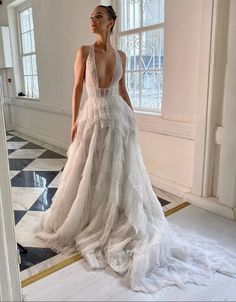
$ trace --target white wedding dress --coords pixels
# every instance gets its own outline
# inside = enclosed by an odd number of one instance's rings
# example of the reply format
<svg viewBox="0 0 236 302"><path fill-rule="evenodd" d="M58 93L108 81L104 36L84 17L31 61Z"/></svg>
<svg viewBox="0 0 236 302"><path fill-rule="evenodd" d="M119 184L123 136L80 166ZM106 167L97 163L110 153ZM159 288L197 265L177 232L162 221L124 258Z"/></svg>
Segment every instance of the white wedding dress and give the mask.
<svg viewBox="0 0 236 302"><path fill-rule="evenodd" d="M79 112L77 120L77 133L67 152L68 159L62 172L60 184L53 198L52 206L44 213L36 236L45 241L47 246L58 253L72 254L79 250L92 269L109 267L123 277L123 281L134 291L153 292L167 285L176 285L183 288L188 282L200 285L207 284L216 271L236 278L236 255L216 243L194 233L189 232L169 223L165 218L162 207L154 192L147 172L145 167L137 137L137 128L135 116L131 109L119 94L118 84L122 74L122 66L119 52L115 50L116 64L115 71L109 88L99 88L93 45L91 45L86 63L85 82L88 97L83 107Z"/></svg>

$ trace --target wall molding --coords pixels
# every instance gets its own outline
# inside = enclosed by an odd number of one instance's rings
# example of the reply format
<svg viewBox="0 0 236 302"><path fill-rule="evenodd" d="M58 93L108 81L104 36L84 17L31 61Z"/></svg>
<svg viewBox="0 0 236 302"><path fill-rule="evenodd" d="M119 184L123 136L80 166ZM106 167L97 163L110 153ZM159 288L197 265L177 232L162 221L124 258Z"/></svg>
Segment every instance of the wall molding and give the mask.
<svg viewBox="0 0 236 302"><path fill-rule="evenodd" d="M196 125L193 123L184 122L180 121L176 121L163 119L160 115L156 114L156 115L148 113L141 113L135 110L135 114L139 130L144 131L175 137L178 137L183 139L194 140L195 138L195 129ZM51 113L61 115L71 116L71 108L69 107L54 106L50 104L40 103L42 102L29 100L18 98L6 98L5 103L15 107L22 107L31 109L35 110L39 110L47 113Z"/></svg>
<svg viewBox="0 0 236 302"><path fill-rule="evenodd" d="M15 132L19 132L19 136L22 136L22 138L29 139L34 143L37 144L39 144L44 147L54 151L55 147L60 149L62 150L56 150L64 155L65 155L67 150L69 146L69 143L59 141L56 139L54 139L31 130L23 128L24 127L14 126L14 128L12 131L12 132L17 131Z"/></svg>
<svg viewBox="0 0 236 302"><path fill-rule="evenodd" d="M148 172L152 185L158 189L159 189L172 194L178 197L183 198L183 197L187 192L191 192L191 188L189 187L184 186L168 179L162 177L158 175L148 171Z"/></svg>
<svg viewBox="0 0 236 302"><path fill-rule="evenodd" d="M218 199L213 197L203 197L195 195L191 193L185 193L183 197L183 202L189 202L192 204L209 211L224 217L231 219L236 220L236 208L232 208L221 203L220 203Z"/></svg>
<svg viewBox="0 0 236 302"><path fill-rule="evenodd" d="M137 121L140 130L169 136L182 138L183 139L194 140L195 138L195 129L196 125L193 123L163 119L161 116L141 113L136 113Z"/></svg>
<svg viewBox="0 0 236 302"><path fill-rule="evenodd" d="M4 103L16 107L22 107L31 109L45 112L49 113L65 115L67 116L71 116L71 108L69 107L54 106L50 104L46 104L35 100L35 101L18 98L5 98Z"/></svg>

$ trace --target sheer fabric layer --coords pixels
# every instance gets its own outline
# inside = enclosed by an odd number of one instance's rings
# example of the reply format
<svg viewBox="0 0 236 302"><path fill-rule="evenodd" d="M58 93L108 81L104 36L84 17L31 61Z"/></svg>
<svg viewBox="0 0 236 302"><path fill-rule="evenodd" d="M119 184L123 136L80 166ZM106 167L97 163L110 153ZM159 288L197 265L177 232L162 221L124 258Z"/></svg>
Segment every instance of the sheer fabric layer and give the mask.
<svg viewBox="0 0 236 302"><path fill-rule="evenodd" d="M123 282L134 291L153 292L167 285L176 285L183 288L188 282L200 285L208 284L216 271L236 278L236 256L230 251L220 246L215 242L209 239L169 224L164 215L162 207L153 190L143 159L137 137L137 123L133 112L127 104L118 93L118 83L122 75L121 63L118 58L114 80L111 87L104 90L97 87L95 68L91 48L86 64L86 87L88 94L88 98L79 113L77 121L77 133L67 152L67 161L61 176L60 184L53 198L52 206L43 215L40 227L36 236L45 241L47 246L59 253L71 254L79 250L92 269L109 267L123 277Z"/></svg>

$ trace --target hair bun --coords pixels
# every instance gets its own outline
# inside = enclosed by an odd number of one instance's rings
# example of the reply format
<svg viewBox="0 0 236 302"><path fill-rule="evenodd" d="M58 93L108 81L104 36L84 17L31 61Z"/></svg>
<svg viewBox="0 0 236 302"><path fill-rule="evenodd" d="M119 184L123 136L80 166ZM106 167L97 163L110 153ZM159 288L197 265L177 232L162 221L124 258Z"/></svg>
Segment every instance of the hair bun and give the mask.
<svg viewBox="0 0 236 302"><path fill-rule="evenodd" d="M117 17L113 8L112 5L108 5L107 8L112 11L113 15L113 18L116 19Z"/></svg>

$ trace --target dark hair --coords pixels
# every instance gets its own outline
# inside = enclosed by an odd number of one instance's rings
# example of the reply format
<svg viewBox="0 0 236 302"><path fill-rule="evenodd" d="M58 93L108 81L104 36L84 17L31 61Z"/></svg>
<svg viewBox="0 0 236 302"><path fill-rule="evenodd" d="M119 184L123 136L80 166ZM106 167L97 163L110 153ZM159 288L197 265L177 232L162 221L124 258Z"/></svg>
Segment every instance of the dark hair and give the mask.
<svg viewBox="0 0 236 302"><path fill-rule="evenodd" d="M107 6L103 5L99 5L96 7L101 7L106 9L108 15L108 19L111 20L112 18L115 22L116 21L117 16L112 6L110 5ZM115 24L116 23L114 23L112 27L111 28L110 33L114 32L113 31L113 28Z"/></svg>

